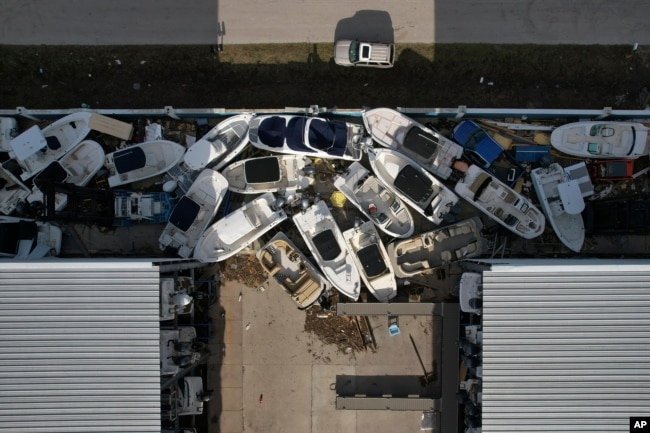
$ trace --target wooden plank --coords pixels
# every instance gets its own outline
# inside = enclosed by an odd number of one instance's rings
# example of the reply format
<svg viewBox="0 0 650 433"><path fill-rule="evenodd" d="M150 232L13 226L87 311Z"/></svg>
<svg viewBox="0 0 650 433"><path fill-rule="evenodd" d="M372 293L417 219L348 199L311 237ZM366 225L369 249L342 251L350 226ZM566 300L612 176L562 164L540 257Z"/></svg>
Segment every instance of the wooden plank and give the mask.
<svg viewBox="0 0 650 433"><path fill-rule="evenodd" d="M103 115L96 113L92 113L90 120L89 125L92 130L106 134L125 140L129 140L132 138L133 130L134 129L132 124L125 122Z"/></svg>

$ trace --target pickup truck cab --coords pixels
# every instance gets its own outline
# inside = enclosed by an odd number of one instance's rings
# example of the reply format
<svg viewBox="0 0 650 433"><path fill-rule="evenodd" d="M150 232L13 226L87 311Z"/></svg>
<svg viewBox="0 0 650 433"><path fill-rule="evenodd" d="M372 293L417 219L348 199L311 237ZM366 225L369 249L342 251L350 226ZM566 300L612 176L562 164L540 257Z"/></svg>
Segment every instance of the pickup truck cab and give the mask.
<svg viewBox="0 0 650 433"><path fill-rule="evenodd" d="M340 40L335 43L334 54L334 59L336 64L347 67L354 66L384 68L388 68L393 67L395 54L394 44L355 41L351 40Z"/></svg>

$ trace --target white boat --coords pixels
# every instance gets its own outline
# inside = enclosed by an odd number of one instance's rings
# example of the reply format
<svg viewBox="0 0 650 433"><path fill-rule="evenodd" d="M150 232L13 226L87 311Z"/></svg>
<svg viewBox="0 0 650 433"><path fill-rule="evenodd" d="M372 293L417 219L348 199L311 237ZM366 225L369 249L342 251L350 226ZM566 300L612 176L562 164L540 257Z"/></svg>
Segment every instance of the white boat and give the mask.
<svg viewBox="0 0 650 433"><path fill-rule="evenodd" d="M453 162L462 156L463 152L462 146L398 111L388 108L377 108L361 112L366 129L370 134L373 140L382 146L396 150L406 155L418 163L423 167L440 178L446 179L451 175Z"/></svg>
<svg viewBox="0 0 650 433"><path fill-rule="evenodd" d="M10 215L16 208L18 204L26 200L31 195L32 191L18 178L19 173L14 174L14 172L5 167L6 163L0 166L0 212L6 215Z"/></svg>
<svg viewBox="0 0 650 433"><path fill-rule="evenodd" d="M620 121L584 121L561 125L552 131L550 141L552 146L559 151L574 156L593 159L600 158L612 159L614 158L635 159L641 156L649 156L650 140L648 134L648 127L640 123Z"/></svg>
<svg viewBox="0 0 650 433"><path fill-rule="evenodd" d="M354 301L358 300L360 293L360 276L351 254L347 247L341 231L334 219L325 201L321 200L303 211L294 215L293 220L315 260L334 287L341 293Z"/></svg>
<svg viewBox="0 0 650 433"><path fill-rule="evenodd" d="M199 349L202 345L196 342L197 335L195 327L190 326L180 326L175 329L161 329L159 334L160 344L160 361L161 369L160 374L164 376L177 374L182 369L187 368L196 363L200 360L201 356Z"/></svg>
<svg viewBox="0 0 650 433"><path fill-rule="evenodd" d="M393 237L402 238L412 235L414 228L414 220L408 208L399 197L388 189L368 170L358 162L353 162L344 174L334 177L334 186L369 219L379 228L387 234Z"/></svg>
<svg viewBox="0 0 650 433"><path fill-rule="evenodd" d="M177 393L172 395L176 397L176 401L170 405L175 408L174 416L200 415L203 413L204 403L208 402L212 396L212 391L204 391L202 376L186 376L178 380L178 386Z"/></svg>
<svg viewBox="0 0 650 433"><path fill-rule="evenodd" d="M370 221L365 221L358 226L346 230L342 234L349 249L353 260L360 274L361 278L372 295L381 302L387 302L394 298L397 294L397 285L393 268L388 258L388 254L384 245L374 224Z"/></svg>
<svg viewBox="0 0 650 433"><path fill-rule="evenodd" d="M463 177L455 186L455 192L489 217L510 231L526 239L531 239L541 235L545 227L545 216L530 201L507 186L486 172L476 165L469 165Z"/></svg>
<svg viewBox="0 0 650 433"><path fill-rule="evenodd" d="M477 257L484 253L488 246L488 241L482 237L481 232L483 225L479 217L475 216L466 220L447 226L423 233L411 238L392 242L387 247L388 255L397 277L404 278L433 273L435 269L460 260Z"/></svg>
<svg viewBox="0 0 650 433"><path fill-rule="evenodd" d="M189 147L183 158L183 163L193 171L199 171L205 168L211 168L218 171L227 165L242 152L249 142L248 133L249 124L253 116L253 113L242 113L227 118L220 122Z"/></svg>
<svg viewBox="0 0 650 433"><path fill-rule="evenodd" d="M394 150L385 148L366 148L372 169L382 183L419 213L436 225L442 223L444 216L450 211L451 207L457 203L459 199L456 195L431 174L410 158Z"/></svg>
<svg viewBox="0 0 650 433"><path fill-rule="evenodd" d="M265 193L220 219L206 229L196 245L194 252L194 258L205 263L222 261L232 256L241 250L286 219L287 215L281 208L276 207L274 194L270 193Z"/></svg>
<svg viewBox="0 0 650 433"><path fill-rule="evenodd" d="M544 214L560 240L565 246L576 252L580 252L585 239L585 227L582 215L585 206L584 197L592 195L594 191L585 162L581 162L565 169L557 163L552 163L546 168L540 167L531 171L530 176Z"/></svg>
<svg viewBox="0 0 650 433"><path fill-rule="evenodd" d="M274 278L285 291L290 294L291 298L299 309L304 309L315 303L322 294L330 289L330 283L322 274L288 238L284 233L280 232L276 235L255 254L262 267L269 275Z"/></svg>
<svg viewBox="0 0 650 433"><path fill-rule="evenodd" d="M107 154L105 164L109 171L108 183L110 187L115 187L150 178L164 173L179 162L185 153L185 149L181 144L166 140L155 140L136 144L114 152Z"/></svg>
<svg viewBox="0 0 650 433"><path fill-rule="evenodd" d="M472 313L480 315L482 311L482 274L474 272L464 272L461 276L459 283L459 302L461 311L468 313Z"/></svg>
<svg viewBox="0 0 650 433"><path fill-rule="evenodd" d="M187 149L181 161L166 172L164 176L163 190L170 192L174 191L175 195L179 197L184 196L198 174L205 168L210 168L219 171L233 160L245 149L249 142L248 135L248 126L253 113L242 113L227 118L221 121Z"/></svg>
<svg viewBox="0 0 650 433"><path fill-rule="evenodd" d="M248 159L235 162L226 167L222 172L228 183L228 189L239 193L250 194L268 192L276 192L284 193L308 188L315 179L305 173L304 168L311 164L311 160L303 155L276 155Z"/></svg>
<svg viewBox="0 0 650 433"><path fill-rule="evenodd" d="M44 195L40 188L45 184L53 182L60 183L69 183L78 186L86 186L102 167L105 159L105 154L103 148L98 142L91 140L83 140L81 143L58 160L52 162L45 168L36 175L33 179L34 186L30 195L26 200L31 203L36 202L44 203ZM54 210L60 210L64 209L67 203L67 195L58 193L55 196Z"/></svg>
<svg viewBox="0 0 650 433"><path fill-rule="evenodd" d="M28 260L37 259L49 256L58 256L60 252L62 243L62 231L58 226L48 223L36 221L30 219L5 216L0 217L0 258L11 258Z"/></svg>
<svg viewBox="0 0 650 433"><path fill-rule="evenodd" d="M194 309L193 297L190 295L194 287L194 283L192 277L182 276L174 277L160 277L160 321L165 321L174 320L178 315L191 314Z"/></svg>
<svg viewBox="0 0 650 433"><path fill-rule="evenodd" d="M314 157L359 161L362 157L361 144L364 133L363 126L342 121L298 115L257 115L251 120L248 134L251 144L258 148L272 152L291 154L299 154Z"/></svg>
<svg viewBox="0 0 650 433"><path fill-rule="evenodd" d="M178 256L185 258L189 257L203 232L212 221L226 193L228 186L226 179L217 171L210 169L204 169L194 181L187 192L178 202L173 209L168 222L159 238L159 246L161 250L168 252L174 251Z"/></svg>
<svg viewBox="0 0 650 433"><path fill-rule="evenodd" d="M41 130L36 124L19 135L10 142L11 149L9 153L10 157L15 158L24 171L20 176L22 180L31 178L47 167L50 163L59 159L76 147L87 136L91 129L90 126L91 112L76 112L57 120Z"/></svg>

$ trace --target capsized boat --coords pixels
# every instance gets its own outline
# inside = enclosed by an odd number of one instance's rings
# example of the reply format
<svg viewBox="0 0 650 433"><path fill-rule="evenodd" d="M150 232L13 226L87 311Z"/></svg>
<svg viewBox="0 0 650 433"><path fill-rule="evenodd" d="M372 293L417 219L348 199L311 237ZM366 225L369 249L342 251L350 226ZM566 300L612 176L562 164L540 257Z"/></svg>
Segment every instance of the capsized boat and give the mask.
<svg viewBox="0 0 650 433"><path fill-rule="evenodd" d="M179 256L185 258L190 257L191 253L203 232L214 218L228 188L228 184L224 176L212 169L204 169L194 181L185 195L178 201L171 214L168 222L159 238L159 246L161 250L168 252L174 251Z"/></svg>
<svg viewBox="0 0 650 433"><path fill-rule="evenodd" d="M397 240L388 244L387 249L389 257L397 277L404 278L433 273L435 269L460 260L477 257L484 253L488 246L488 242L481 234L483 225L479 217L475 216L457 223L420 234L409 239Z"/></svg>
<svg viewBox="0 0 650 433"><path fill-rule="evenodd" d="M193 171L199 171L205 168L211 168L218 171L225 167L241 153L249 142L248 133L249 124L253 116L253 113L242 113L227 118L221 121L198 140L189 147L183 158L183 163Z"/></svg>
<svg viewBox="0 0 650 433"><path fill-rule="evenodd" d="M115 187L150 178L164 173L179 162L185 152L185 147L177 143L166 140L155 140L136 144L114 152L107 154L105 164L109 171L108 183L110 187Z"/></svg>
<svg viewBox="0 0 650 433"><path fill-rule="evenodd" d="M331 283L339 292L355 301L360 297L360 276L351 254L347 247L341 231L334 219L325 201L320 200L300 213L293 215L293 220L315 260Z"/></svg>
<svg viewBox="0 0 650 433"><path fill-rule="evenodd" d="M84 140L73 149L56 161L53 161L33 178L33 182L34 186L30 195L26 200L31 203L36 202L44 203L44 195L41 189L46 183L56 182L57 183L68 183L80 186L86 186L104 165L105 155L103 148L98 142L91 140ZM55 194L55 201L54 206L55 210L60 210L66 207L67 201L67 194Z"/></svg>
<svg viewBox="0 0 650 433"><path fill-rule="evenodd" d="M397 294L397 285L394 272L385 247L374 224L370 221L365 221L359 225L347 230L342 233L351 254L353 260L360 274L361 278L372 295L381 302L387 302L394 298Z"/></svg>
<svg viewBox="0 0 650 433"><path fill-rule="evenodd" d="M393 149L408 156L427 170L442 179L446 179L451 175L453 162L462 156L463 148L458 144L400 112L389 108L376 108L361 112L366 129L370 134L373 140L382 146Z"/></svg>
<svg viewBox="0 0 650 433"><path fill-rule="evenodd" d="M226 167L222 172L228 183L228 189L239 193L248 194L268 192L277 192L284 193L304 189L313 184L314 178L306 174L304 169L311 164L311 159L301 155L276 155L248 159L235 162Z"/></svg>
<svg viewBox="0 0 650 433"><path fill-rule="evenodd" d="M458 181L455 187L455 192L486 215L510 231L526 239L531 239L541 235L545 227L545 217L529 200L513 190L497 179L475 165L469 165L462 179Z"/></svg>
<svg viewBox="0 0 650 433"><path fill-rule="evenodd" d="M286 292L290 294L292 299L299 309L304 309L315 303L323 293L329 290L331 284L324 276L289 239L284 233L280 232L276 235L256 253L256 257L269 276L273 277Z"/></svg>
<svg viewBox="0 0 650 433"><path fill-rule="evenodd" d="M176 205L177 201L170 193L161 191L146 192L122 190L114 190L114 213L113 226L130 226L137 224L152 223L150 224L164 223L168 222L172 211Z"/></svg>
<svg viewBox="0 0 650 433"><path fill-rule="evenodd" d="M204 231L194 250L194 258L205 263L222 261L234 255L287 218L286 213L280 208L276 206L274 194L270 193L264 193L233 212L218 220Z"/></svg>
<svg viewBox="0 0 650 433"><path fill-rule="evenodd" d="M583 121L561 125L552 131L550 140L553 147L559 151L574 156L593 159L600 158L612 159L614 158L635 159L641 156L648 156L650 149L650 140L648 134L649 128L641 123L620 121Z"/></svg>
<svg viewBox="0 0 650 433"><path fill-rule="evenodd" d="M371 167L383 184L419 213L435 224L441 224L445 216L450 210L452 206L458 202L459 198L430 173L412 159L394 150L385 148L366 148Z"/></svg>
<svg viewBox="0 0 650 433"><path fill-rule="evenodd" d="M582 249L585 237L585 228L583 218L581 213L585 207L584 197L592 195L594 191L585 162L581 162L565 169L557 163L552 163L546 168L542 167L532 170L530 174L533 185L544 214L560 240L565 246L573 251L578 252Z"/></svg>
<svg viewBox="0 0 650 433"><path fill-rule="evenodd" d="M23 132L10 142L11 150L8 155L17 161L24 171L20 176L22 180L31 178L47 167L50 163L59 159L76 147L90 133L91 112L76 112L59 119L42 129L35 125Z"/></svg>
<svg viewBox="0 0 650 433"><path fill-rule="evenodd" d="M191 326L180 326L175 329L161 329L159 338L160 340L160 358L161 369L160 374L164 376L177 374L182 369L187 368L196 363L200 360L203 344L196 341L197 335L196 329Z"/></svg>
<svg viewBox="0 0 650 433"><path fill-rule="evenodd" d="M8 216L0 216L0 258L11 258L28 260L37 259L49 256L58 256L60 252L62 243L62 230L54 224L27 219Z"/></svg>
<svg viewBox="0 0 650 433"><path fill-rule="evenodd" d="M252 145L258 148L272 152L290 154L297 154L315 157L350 160L360 160L363 154L360 148L364 132L363 126L342 121L298 115L257 115L251 121L249 131L249 138Z"/></svg>
<svg viewBox="0 0 650 433"><path fill-rule="evenodd" d="M411 235L414 230L414 220L408 208L401 199L381 183L378 178L358 162L353 162L348 168L346 172L334 178L334 186L369 219L379 228L387 234L393 237L403 238Z"/></svg>

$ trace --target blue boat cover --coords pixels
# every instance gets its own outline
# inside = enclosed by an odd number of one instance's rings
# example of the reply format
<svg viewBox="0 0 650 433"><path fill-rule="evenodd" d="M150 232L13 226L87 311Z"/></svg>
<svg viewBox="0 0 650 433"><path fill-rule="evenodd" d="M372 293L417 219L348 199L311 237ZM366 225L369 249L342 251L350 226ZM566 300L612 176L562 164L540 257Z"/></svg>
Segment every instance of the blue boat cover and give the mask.
<svg viewBox="0 0 650 433"><path fill-rule="evenodd" d="M183 196L174 208L170 216L169 222L184 232L190 228L198 215L200 207L196 202L186 196Z"/></svg>
<svg viewBox="0 0 650 433"><path fill-rule="evenodd" d="M135 146L116 152L113 158L115 168L118 174L126 173L144 167L146 163L146 155L140 146Z"/></svg>
<svg viewBox="0 0 650 433"><path fill-rule="evenodd" d="M270 147L283 147L286 131L286 119L280 116L274 116L263 119L258 129L258 136L262 143Z"/></svg>
<svg viewBox="0 0 650 433"><path fill-rule="evenodd" d="M308 136L309 146L319 150L324 151L333 156L342 156L345 152L347 145L347 126L345 122L328 120L313 118L310 123Z"/></svg>
<svg viewBox="0 0 650 433"><path fill-rule="evenodd" d="M304 132L308 118L303 116L297 116L290 119L288 123L286 137L286 142L289 148L298 152L309 152L313 153L313 150L307 147L304 142Z"/></svg>

